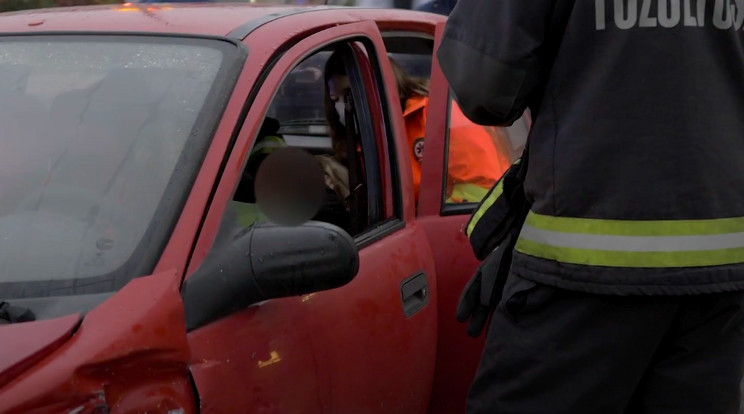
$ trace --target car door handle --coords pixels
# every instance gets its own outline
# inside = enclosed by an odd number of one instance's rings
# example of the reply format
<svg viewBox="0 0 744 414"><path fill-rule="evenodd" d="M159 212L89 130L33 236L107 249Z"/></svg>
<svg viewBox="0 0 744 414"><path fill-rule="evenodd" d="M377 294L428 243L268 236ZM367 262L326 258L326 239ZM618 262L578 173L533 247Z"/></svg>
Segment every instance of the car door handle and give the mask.
<svg viewBox="0 0 744 414"><path fill-rule="evenodd" d="M415 314L427 305L429 300L429 291L427 278L424 272L420 272L405 279L401 284L401 298L405 317L408 318Z"/></svg>

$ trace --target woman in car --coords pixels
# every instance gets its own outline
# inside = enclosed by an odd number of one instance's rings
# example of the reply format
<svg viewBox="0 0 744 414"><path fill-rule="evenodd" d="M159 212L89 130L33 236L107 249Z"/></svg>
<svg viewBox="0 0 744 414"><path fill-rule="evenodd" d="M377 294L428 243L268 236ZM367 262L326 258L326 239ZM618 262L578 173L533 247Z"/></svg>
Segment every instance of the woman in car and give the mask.
<svg viewBox="0 0 744 414"><path fill-rule="evenodd" d="M452 203L479 202L510 164L508 156L498 151L491 135L484 127L475 124L468 120L453 100L451 106L450 135L448 152L447 185L446 201ZM410 77L394 60L389 59L395 76L405 124L412 169L415 195L418 201L429 91L427 80ZM348 154L345 122L350 84L340 53L332 53L325 66L324 77L325 92L324 96L326 117L329 125L332 144L337 160L342 163L346 162Z"/></svg>

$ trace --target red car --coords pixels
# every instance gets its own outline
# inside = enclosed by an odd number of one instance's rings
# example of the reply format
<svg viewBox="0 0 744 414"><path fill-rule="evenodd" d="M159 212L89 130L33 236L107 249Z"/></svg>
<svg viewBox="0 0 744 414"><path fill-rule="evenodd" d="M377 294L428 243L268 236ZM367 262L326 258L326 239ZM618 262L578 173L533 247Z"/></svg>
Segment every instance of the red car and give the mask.
<svg viewBox="0 0 744 414"><path fill-rule="evenodd" d="M475 205L445 202L450 97L447 84L432 55L445 20L443 16L403 10L342 8L258 7L237 4L171 5L135 4L0 14L0 324L0 412L12 413L463 413L465 396L481 352L482 340L471 339L454 317L458 296L477 265L462 229ZM322 101L322 66L331 49L343 48L354 61L350 84L355 97L366 203L362 224L353 231L315 222L297 226L257 225L233 233L235 196L255 140L267 117L276 119L285 142L317 155L331 152ZM430 77L430 94L419 200L414 199L409 151L393 72L387 56L392 56L413 74ZM522 124L495 132L509 156L519 153L527 128Z"/></svg>

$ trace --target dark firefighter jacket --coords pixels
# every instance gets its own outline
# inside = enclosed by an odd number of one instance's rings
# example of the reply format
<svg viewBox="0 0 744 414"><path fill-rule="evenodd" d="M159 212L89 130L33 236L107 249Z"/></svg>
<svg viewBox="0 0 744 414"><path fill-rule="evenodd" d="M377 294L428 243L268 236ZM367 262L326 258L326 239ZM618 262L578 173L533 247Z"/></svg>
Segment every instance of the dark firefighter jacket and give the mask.
<svg viewBox="0 0 744 414"><path fill-rule="evenodd" d="M515 248L511 271L524 278L560 287L599 293L632 294L681 294L744 289L744 29L744 0L460 0L449 18L437 58L465 115L481 124L509 125L529 107L534 122L529 138L529 158L524 192L531 205Z"/></svg>

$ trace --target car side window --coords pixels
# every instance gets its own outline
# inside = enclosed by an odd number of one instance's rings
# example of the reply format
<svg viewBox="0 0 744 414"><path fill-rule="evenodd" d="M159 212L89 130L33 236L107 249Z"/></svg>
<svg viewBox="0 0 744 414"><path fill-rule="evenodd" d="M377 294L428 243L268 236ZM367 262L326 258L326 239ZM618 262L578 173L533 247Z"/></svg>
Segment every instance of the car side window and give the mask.
<svg viewBox="0 0 744 414"><path fill-rule="evenodd" d="M369 63L360 60L353 46L360 43L341 42L323 48L310 55L293 68L278 88L269 107L253 146L239 183L223 220L232 220L241 228L266 220L266 215L257 206L253 187L256 174L262 162L276 150L286 147L300 148L313 155L323 172L325 184L325 201L313 220L328 222L337 225L353 236L357 236L375 227L393 214L385 211L382 175L388 171L380 161L366 88L360 75L361 68Z"/></svg>

